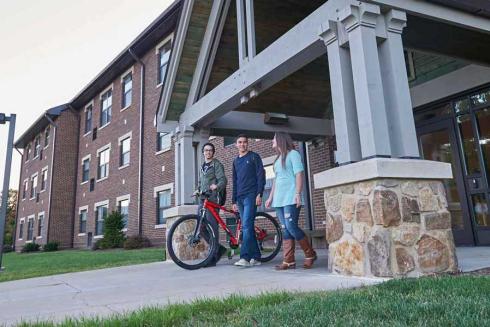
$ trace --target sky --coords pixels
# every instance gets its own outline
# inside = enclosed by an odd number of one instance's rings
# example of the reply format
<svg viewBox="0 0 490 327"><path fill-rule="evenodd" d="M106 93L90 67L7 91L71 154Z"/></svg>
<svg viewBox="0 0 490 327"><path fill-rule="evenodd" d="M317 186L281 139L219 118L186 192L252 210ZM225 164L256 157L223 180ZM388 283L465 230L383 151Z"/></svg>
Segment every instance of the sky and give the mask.
<svg viewBox="0 0 490 327"><path fill-rule="evenodd" d="M0 112L17 115L15 140L47 109L68 102L86 85L139 34L173 2L173 0L78 0L74 1L58 0L0 0L0 98ZM0 125L0 193L3 183L8 125ZM18 189L20 169L20 156L14 149L14 153L10 183L11 188Z"/></svg>

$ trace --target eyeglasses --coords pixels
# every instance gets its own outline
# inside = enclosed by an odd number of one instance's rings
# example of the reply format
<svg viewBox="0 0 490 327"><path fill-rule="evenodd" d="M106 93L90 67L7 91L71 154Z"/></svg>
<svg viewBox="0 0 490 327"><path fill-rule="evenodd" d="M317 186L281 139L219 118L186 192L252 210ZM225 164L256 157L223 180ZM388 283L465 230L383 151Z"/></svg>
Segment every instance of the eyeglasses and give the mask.
<svg viewBox="0 0 490 327"><path fill-rule="evenodd" d="M203 152L215 152L211 149L204 149Z"/></svg>

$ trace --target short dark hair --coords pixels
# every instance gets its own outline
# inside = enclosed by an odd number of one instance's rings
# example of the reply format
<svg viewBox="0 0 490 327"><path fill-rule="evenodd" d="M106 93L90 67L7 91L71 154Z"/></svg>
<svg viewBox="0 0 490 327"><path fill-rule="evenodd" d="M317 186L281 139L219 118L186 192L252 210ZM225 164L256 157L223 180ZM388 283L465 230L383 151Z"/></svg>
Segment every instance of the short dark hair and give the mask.
<svg viewBox="0 0 490 327"><path fill-rule="evenodd" d="M243 138L247 139L248 141L249 137L245 134L239 134L236 138L235 142L236 141L238 141L238 139Z"/></svg>
<svg viewBox="0 0 490 327"><path fill-rule="evenodd" d="M209 142L207 143L205 143L202 147L202 153L204 153L204 149L207 145L208 146L212 147L213 154L215 154L215 148L214 144L213 144Z"/></svg>

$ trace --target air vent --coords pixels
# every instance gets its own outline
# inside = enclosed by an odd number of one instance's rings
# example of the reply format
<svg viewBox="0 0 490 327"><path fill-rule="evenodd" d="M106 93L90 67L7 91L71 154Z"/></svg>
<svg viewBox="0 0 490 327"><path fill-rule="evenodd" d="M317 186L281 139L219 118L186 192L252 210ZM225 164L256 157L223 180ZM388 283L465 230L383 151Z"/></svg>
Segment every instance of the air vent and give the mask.
<svg viewBox="0 0 490 327"><path fill-rule="evenodd" d="M97 138L97 127L95 127L92 132L92 140L96 140Z"/></svg>
<svg viewBox="0 0 490 327"><path fill-rule="evenodd" d="M91 179L90 180L90 186L89 190L90 192L94 191L95 185L95 179L93 178Z"/></svg>
<svg viewBox="0 0 490 327"><path fill-rule="evenodd" d="M36 192L36 196L35 199L36 197L36 202L39 202L40 198L40 193L38 192Z"/></svg>
<svg viewBox="0 0 490 327"><path fill-rule="evenodd" d="M43 150L41 149L40 151L39 160L43 160Z"/></svg>

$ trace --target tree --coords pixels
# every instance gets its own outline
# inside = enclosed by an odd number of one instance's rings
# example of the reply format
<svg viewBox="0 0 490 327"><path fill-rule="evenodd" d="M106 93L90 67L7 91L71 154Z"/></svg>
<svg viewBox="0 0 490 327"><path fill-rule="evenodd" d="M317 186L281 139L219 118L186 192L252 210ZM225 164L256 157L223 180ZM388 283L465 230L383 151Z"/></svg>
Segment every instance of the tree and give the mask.
<svg viewBox="0 0 490 327"><path fill-rule="evenodd" d="M13 245L14 238L15 232L15 225L17 205L18 190L9 190L9 194L7 206L7 214L6 219L5 226L4 245Z"/></svg>
<svg viewBox="0 0 490 327"><path fill-rule="evenodd" d="M125 239L124 232L121 230L124 228L123 217L119 212L114 211L104 219L104 237L100 241L100 247L103 249L114 248L118 248L122 247Z"/></svg>

